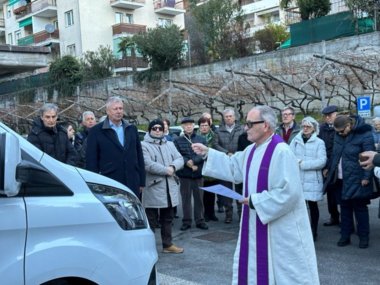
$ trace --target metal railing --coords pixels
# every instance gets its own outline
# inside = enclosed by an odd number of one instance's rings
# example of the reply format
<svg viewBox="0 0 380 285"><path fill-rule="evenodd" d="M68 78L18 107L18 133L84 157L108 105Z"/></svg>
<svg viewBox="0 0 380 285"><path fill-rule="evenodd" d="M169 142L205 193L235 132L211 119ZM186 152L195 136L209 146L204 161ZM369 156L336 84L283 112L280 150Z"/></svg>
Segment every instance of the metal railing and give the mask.
<svg viewBox="0 0 380 285"><path fill-rule="evenodd" d="M115 68L120 68L131 67L135 66L137 68L144 68L148 67L148 62L147 62L141 57L137 57L133 59L133 58L128 56L127 58L117 60L115 64Z"/></svg>
<svg viewBox="0 0 380 285"><path fill-rule="evenodd" d="M166 8L166 7L168 8L183 9L183 2L181 1L169 0L155 0L154 3L154 7L155 9Z"/></svg>
<svg viewBox="0 0 380 285"><path fill-rule="evenodd" d="M30 3L24 6L21 6L13 10L14 14L16 14L16 19L18 19L26 16L32 13L35 13L42 10L43 9L50 6L56 6L56 0L41 0Z"/></svg>
<svg viewBox="0 0 380 285"><path fill-rule="evenodd" d="M18 39L18 45L21 46L25 46L37 44L48 40L51 39L59 39L59 30L55 30L53 33L49 33L45 31L42 31L25 37Z"/></svg>

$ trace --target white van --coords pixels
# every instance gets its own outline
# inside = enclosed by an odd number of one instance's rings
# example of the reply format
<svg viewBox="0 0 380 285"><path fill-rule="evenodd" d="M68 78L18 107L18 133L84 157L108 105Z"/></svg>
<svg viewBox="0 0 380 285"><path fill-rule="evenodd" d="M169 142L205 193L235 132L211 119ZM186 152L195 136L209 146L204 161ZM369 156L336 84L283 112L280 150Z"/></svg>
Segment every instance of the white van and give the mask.
<svg viewBox="0 0 380 285"><path fill-rule="evenodd" d="M0 285L62 285L99 284L103 285L122 284L158 284L156 268L156 263L158 259L154 235L149 227L143 207L134 194L122 184L103 176L62 163L45 154L2 123L0 125Z"/></svg>

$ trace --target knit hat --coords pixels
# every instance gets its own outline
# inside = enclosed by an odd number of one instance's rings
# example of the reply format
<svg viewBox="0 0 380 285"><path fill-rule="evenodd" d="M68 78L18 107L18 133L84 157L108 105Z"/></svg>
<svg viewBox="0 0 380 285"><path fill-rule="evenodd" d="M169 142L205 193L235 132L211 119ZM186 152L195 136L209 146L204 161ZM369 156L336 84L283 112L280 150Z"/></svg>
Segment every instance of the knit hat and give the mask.
<svg viewBox="0 0 380 285"><path fill-rule="evenodd" d="M164 124L162 120L160 119L156 119L152 120L149 124L148 129L149 133L153 127L153 126L158 125L159 125L163 128L161 129L164 130Z"/></svg>

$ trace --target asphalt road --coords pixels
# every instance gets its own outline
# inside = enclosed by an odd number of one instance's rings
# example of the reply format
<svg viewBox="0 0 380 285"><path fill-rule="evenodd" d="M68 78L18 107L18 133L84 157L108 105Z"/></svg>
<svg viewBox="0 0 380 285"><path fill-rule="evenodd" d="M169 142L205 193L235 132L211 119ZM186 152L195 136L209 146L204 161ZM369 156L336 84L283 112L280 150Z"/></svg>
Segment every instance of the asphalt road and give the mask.
<svg viewBox="0 0 380 285"><path fill-rule="evenodd" d="M208 222L209 230L200 230L193 225L191 229L184 232L180 232L181 219L175 219L173 230L174 244L185 248L184 254L166 254L162 252L160 233L156 230L157 249L159 253L159 259L157 267L161 285L177 285L194 284L216 285L231 284L233 254L235 249L239 226L236 213L232 224L223 224L224 213L216 213L219 218L219 222ZM337 247L336 243L340 237L338 226L326 227L321 224L329 218L326 201L319 202L320 216L318 235L318 239L315 243L320 280L321 284L329 285L336 284L358 284L363 285L380 284L380 221L378 217L379 199L375 199L369 207L371 232L369 249L358 249L358 238L354 233L351 238L351 245L344 247ZM179 206L179 214L181 217L181 211Z"/></svg>

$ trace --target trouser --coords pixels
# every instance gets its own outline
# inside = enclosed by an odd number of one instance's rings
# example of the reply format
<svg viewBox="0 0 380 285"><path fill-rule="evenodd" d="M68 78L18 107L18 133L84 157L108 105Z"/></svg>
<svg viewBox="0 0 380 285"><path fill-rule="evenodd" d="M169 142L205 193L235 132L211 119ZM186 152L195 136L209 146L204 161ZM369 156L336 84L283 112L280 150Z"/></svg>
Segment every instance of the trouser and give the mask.
<svg viewBox="0 0 380 285"><path fill-rule="evenodd" d="M355 215L357 226L357 233L360 239L368 239L370 230L369 225L369 216L367 204L368 205L370 201L367 199L350 199L348 200L342 200L340 206L341 204L341 234L342 238L349 238L354 229L353 228L354 222L353 218L353 214Z"/></svg>
<svg viewBox="0 0 380 285"><path fill-rule="evenodd" d="M319 217L319 210L318 205L316 201L307 201L308 207L309 207L310 217L310 222L313 235L314 236L318 235L317 234L318 225Z"/></svg>
<svg viewBox="0 0 380 285"><path fill-rule="evenodd" d="M215 197L216 195L214 193L206 191L205 190L203 195L204 211L204 217L209 217L207 218L214 217L215 215ZM215 180L209 181L211 180L204 180L204 182L203 184L205 187L215 185L216 183L216 181Z"/></svg>
<svg viewBox="0 0 380 285"><path fill-rule="evenodd" d="M161 225L161 236L163 248L167 248L171 246L172 244L172 228L173 214L173 210L172 206L167 208L146 208L146 212L149 223L152 230L155 231L155 228L158 218Z"/></svg>
<svg viewBox="0 0 380 285"><path fill-rule="evenodd" d="M327 200L328 208L328 213L329 211L331 221L335 222L339 222L339 215L337 197L337 192L339 192L337 189L342 187L341 182L342 184L342 180L337 180L337 182L333 184L326 187Z"/></svg>
<svg viewBox="0 0 380 285"><path fill-rule="evenodd" d="M203 209L203 190L199 189L199 187L202 187L203 181L202 177L198 179L186 178L180 178L180 189L182 200L183 217L182 222L186 225L191 225L192 221L191 211L192 209L192 198L193 196L194 203L193 212L196 225L200 224L204 222Z"/></svg>

